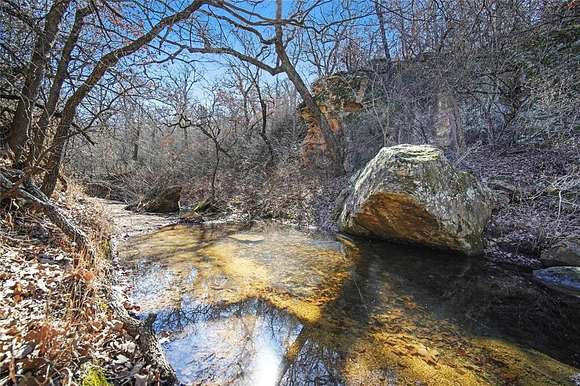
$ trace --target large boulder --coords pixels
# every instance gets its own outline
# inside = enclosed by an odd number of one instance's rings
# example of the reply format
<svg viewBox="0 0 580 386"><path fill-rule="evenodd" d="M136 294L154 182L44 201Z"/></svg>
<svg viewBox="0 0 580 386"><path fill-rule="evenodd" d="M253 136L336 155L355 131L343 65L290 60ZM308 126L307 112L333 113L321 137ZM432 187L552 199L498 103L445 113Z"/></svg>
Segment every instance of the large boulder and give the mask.
<svg viewBox="0 0 580 386"><path fill-rule="evenodd" d="M164 189L157 193L151 195L144 200L127 206L126 209L141 212L167 213L179 211L179 202L182 188L179 186L173 186Z"/></svg>
<svg viewBox="0 0 580 386"><path fill-rule="evenodd" d="M466 172L456 170L445 157L440 149L427 145L399 145L384 148L352 179L351 186L342 193L338 203L338 226L341 231L355 235L381 238L398 242L417 244L436 248L456 251L469 255L477 255L483 251L483 230L492 213L493 203L490 192L478 182L474 176Z"/></svg>

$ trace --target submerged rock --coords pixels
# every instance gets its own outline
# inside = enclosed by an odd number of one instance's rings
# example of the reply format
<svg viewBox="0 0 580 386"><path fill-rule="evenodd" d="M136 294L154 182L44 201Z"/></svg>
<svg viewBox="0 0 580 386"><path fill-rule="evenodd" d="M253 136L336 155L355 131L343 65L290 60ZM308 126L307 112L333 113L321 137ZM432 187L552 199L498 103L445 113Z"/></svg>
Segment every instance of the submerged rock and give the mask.
<svg viewBox="0 0 580 386"><path fill-rule="evenodd" d="M560 266L562 267L552 267L544 269L536 270L533 273L534 278L546 285L557 290L578 296L580 296L580 267Z"/></svg>
<svg viewBox="0 0 580 386"><path fill-rule="evenodd" d="M133 204L127 206L126 209L141 212L167 213L179 211L179 202L182 188L179 186L173 186L167 188L156 194L148 197L143 201Z"/></svg>
<svg viewBox="0 0 580 386"><path fill-rule="evenodd" d="M211 215L217 214L221 212L220 208L217 205L212 199L208 198L204 198L195 203L191 209L186 211L180 217L180 221L188 223L201 223L206 220L206 216Z"/></svg>
<svg viewBox="0 0 580 386"><path fill-rule="evenodd" d="M445 157L440 149L429 145L399 145L384 148L369 162L363 170L353 177L352 184L341 196L338 205L338 225L341 231L356 235L381 238L394 241L423 245L435 248L452 250L471 255L481 254L483 247L482 235L486 224L491 215L493 205L490 192L479 183L473 175L455 169Z"/></svg>
<svg viewBox="0 0 580 386"><path fill-rule="evenodd" d="M576 236L567 238L560 241L550 248L542 252L540 259L545 266L580 266L580 238Z"/></svg>
<svg viewBox="0 0 580 386"><path fill-rule="evenodd" d="M264 240L264 236L255 234L238 233L228 236L231 238L241 242L253 243L260 242Z"/></svg>

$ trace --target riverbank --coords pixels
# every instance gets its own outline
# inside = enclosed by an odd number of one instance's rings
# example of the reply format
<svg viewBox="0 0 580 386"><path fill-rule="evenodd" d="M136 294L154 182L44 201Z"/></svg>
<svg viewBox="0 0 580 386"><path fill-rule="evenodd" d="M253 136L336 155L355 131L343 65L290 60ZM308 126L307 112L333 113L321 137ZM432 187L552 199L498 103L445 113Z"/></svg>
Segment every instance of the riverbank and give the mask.
<svg viewBox="0 0 580 386"><path fill-rule="evenodd" d="M0 211L0 296L3 300L0 305L0 384L29 384L44 383L106 385L108 381L117 384L139 380L155 380L158 372L144 357L139 342L112 305L111 290L122 293L127 289L114 282L110 243L111 235L118 231L109 225L102 207L73 187L66 193L59 194L56 204L62 213L89 236L94 253L84 253L41 213L30 207ZM138 307L121 300L123 308L130 310Z"/></svg>
<svg viewBox="0 0 580 386"><path fill-rule="evenodd" d="M538 268L542 266L541 253L563 239L580 235L580 171L579 148L577 142L554 147L543 147L523 146L501 151L494 151L484 148L477 149L456 161L459 167L470 171L491 188L495 195L497 203L485 233L486 240L485 258L496 262L512 264L529 268Z"/></svg>
<svg viewBox="0 0 580 386"><path fill-rule="evenodd" d="M542 266L540 259L542 252L564 238L580 234L580 172L578 161L578 144L571 143L556 147L543 147L525 146L494 150L484 146L473 147L460 154L448 152L447 156L457 168L469 171L492 190L496 203L490 220L484 234L485 240L484 258L494 262L511 264L528 268L538 268ZM219 212L201 216L202 220L230 216L249 222L256 220L274 220L304 228L315 227L322 231L333 232L337 230L334 216L335 202L342 189L348 185L350 176L333 177L312 173L307 173L293 162L271 171L268 177L262 174L222 173L217 186L216 205ZM201 180L183 182L182 204L189 208L208 195L207 181Z"/></svg>
<svg viewBox="0 0 580 386"><path fill-rule="evenodd" d="M1 243L0 247L3 258L0 264L2 297L9 300L0 310L3 320L1 325L2 379L14 383L35 379L39 381L52 380L79 382L88 375L102 383L105 379L115 384L131 381L143 382L155 379L158 372L142 354L139 343L109 305L111 285L119 295L134 290L123 265L116 264L108 254L113 244L151 233L178 220L175 215L161 215L139 214L126 211L123 203L88 198L76 189L58 196L57 203L64 213L89 235L98 252L96 260L89 261L75 250L75 245L41 215L31 210L20 210L2 213ZM125 311L143 315L142 304L132 304L124 298L122 306ZM519 281L513 282L503 280L502 285L516 285L506 291L512 294L526 291ZM285 219L277 220L304 228L310 225ZM557 307L550 301L545 301L542 306ZM321 205L322 211L328 212L329 206ZM528 323L516 328L524 331ZM550 299L537 296L533 298Z"/></svg>

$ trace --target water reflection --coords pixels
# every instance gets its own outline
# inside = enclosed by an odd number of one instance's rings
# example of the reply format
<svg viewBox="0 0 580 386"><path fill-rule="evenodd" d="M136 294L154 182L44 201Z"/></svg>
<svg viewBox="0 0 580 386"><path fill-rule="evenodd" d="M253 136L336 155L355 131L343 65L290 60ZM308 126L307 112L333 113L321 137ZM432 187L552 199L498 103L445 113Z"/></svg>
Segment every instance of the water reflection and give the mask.
<svg viewBox="0 0 580 386"><path fill-rule="evenodd" d="M299 333L302 327L300 323L282 312L260 301L252 300L227 306L203 307L186 300L181 309L184 316L180 320L189 319L189 324L176 326L172 322L176 319L166 312L161 316L156 327L161 331L170 331L171 341L165 345L168 360L174 365L181 382L196 383L224 384L242 380L247 384L275 385L279 377L279 365L282 360L285 348Z"/></svg>
<svg viewBox="0 0 580 386"><path fill-rule="evenodd" d="M164 348L181 381L188 384L289 385L424 384L569 384L579 362L580 330L579 300L552 294L533 283L526 275L478 260L380 243L371 243L308 233L271 226L250 229L228 226L204 228L172 226L151 235L130 239L122 249L126 263L131 264L135 285L134 298L143 306L143 312L158 312L155 329L169 340Z"/></svg>

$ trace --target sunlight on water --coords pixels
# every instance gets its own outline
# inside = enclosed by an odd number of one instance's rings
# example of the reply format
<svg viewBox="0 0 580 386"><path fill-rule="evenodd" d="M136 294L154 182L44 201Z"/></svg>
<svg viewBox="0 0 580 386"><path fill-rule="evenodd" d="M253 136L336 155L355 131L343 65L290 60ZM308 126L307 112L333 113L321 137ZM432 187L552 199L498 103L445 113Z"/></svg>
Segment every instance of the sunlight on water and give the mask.
<svg viewBox="0 0 580 386"><path fill-rule="evenodd" d="M367 385L371 384L486 385L504 384L541 385L571 384L579 362L578 305L562 302L556 307L545 291L520 274L478 260L380 243L362 242L271 226L248 229L224 225L215 227L170 226L153 234L132 238L121 250L123 259L131 266L134 283L133 297L142 307L143 313L158 312L155 330L170 340L163 347L181 382L186 384L285 385Z"/></svg>
<svg viewBox="0 0 580 386"><path fill-rule="evenodd" d="M257 349L257 352L255 360L256 363L253 369L251 377L255 386L274 386L278 383L279 367L281 360L280 356L275 353L270 346L265 346Z"/></svg>

